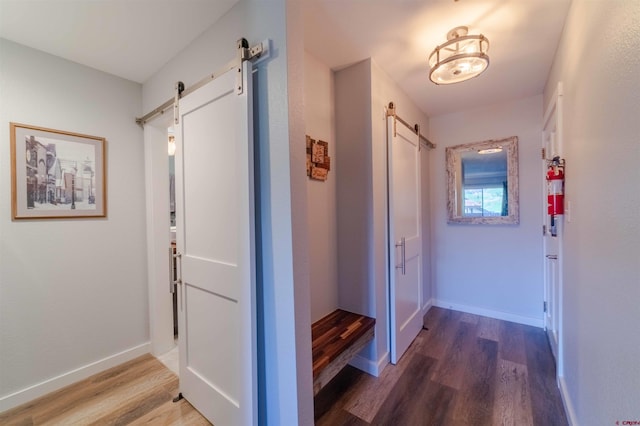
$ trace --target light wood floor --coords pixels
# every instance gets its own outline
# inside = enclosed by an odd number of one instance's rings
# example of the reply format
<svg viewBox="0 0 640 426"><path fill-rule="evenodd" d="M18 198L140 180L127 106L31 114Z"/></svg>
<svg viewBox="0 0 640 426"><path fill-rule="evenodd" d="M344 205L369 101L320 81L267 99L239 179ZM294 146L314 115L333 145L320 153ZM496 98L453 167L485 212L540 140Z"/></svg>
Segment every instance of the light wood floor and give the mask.
<svg viewBox="0 0 640 426"><path fill-rule="evenodd" d="M555 383L555 368L543 329L437 308L432 308L425 317L425 326L397 366L388 365L377 379L348 366L315 397L316 424L332 426L349 425L387 425L402 426L425 425L535 425L550 426L567 424L559 393ZM0 414L0 425L210 425L185 399L173 404L172 399L178 392L178 377L153 357L146 355L4 413Z"/></svg>
<svg viewBox="0 0 640 426"><path fill-rule="evenodd" d="M543 329L432 307L425 317L424 324L428 330L422 330L396 366L388 365L377 379L348 366L315 397L316 424L329 426L352 425L474 425L512 425L516 426L533 425L550 426L567 424L560 395L555 383L555 365Z"/></svg>
<svg viewBox="0 0 640 426"><path fill-rule="evenodd" d="M4 413L0 414L0 425L130 425L211 425L185 399L173 404L172 400L178 393L178 377L153 356L145 355L138 358Z"/></svg>

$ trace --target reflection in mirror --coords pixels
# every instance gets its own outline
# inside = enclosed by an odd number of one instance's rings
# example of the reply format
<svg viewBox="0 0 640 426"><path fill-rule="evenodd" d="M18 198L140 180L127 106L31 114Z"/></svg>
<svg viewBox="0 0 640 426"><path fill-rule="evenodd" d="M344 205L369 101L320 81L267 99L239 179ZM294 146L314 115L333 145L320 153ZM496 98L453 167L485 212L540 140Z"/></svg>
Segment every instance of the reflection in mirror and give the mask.
<svg viewBox="0 0 640 426"><path fill-rule="evenodd" d="M462 217L482 217L507 216L508 209L507 178L507 161L506 150L499 148L488 150L462 152L460 156L461 170L461 175Z"/></svg>
<svg viewBox="0 0 640 426"><path fill-rule="evenodd" d="M518 187L518 165L517 136L499 140L492 140L449 147L446 150L447 171L448 179L448 223L493 224L519 224Z"/></svg>

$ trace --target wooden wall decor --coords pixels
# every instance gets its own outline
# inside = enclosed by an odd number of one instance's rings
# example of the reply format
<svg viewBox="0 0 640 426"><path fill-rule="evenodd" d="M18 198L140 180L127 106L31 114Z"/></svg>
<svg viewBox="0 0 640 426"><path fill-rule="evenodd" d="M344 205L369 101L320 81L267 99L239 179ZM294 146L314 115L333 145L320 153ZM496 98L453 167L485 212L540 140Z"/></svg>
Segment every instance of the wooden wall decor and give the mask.
<svg viewBox="0 0 640 426"><path fill-rule="evenodd" d="M327 180L328 173L330 169L330 159L328 151L328 142L313 139L308 135L306 135L306 152L307 174L311 179L323 181Z"/></svg>

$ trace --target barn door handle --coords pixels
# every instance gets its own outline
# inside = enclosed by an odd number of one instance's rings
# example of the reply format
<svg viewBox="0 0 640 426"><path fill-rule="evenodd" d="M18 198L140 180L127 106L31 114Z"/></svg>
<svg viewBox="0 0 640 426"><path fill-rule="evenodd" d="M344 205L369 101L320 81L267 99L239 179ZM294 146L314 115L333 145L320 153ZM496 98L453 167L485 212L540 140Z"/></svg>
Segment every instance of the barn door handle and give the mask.
<svg viewBox="0 0 640 426"><path fill-rule="evenodd" d="M175 261L174 248L170 246L169 249L169 277L170 289L170 293L174 293L175 291L175 282L174 278L175 266Z"/></svg>
<svg viewBox="0 0 640 426"><path fill-rule="evenodd" d="M405 237L402 237L400 243L396 243L395 246L401 248L401 264L398 266L396 266L396 269L401 269L402 276L406 274L406 242Z"/></svg>
<svg viewBox="0 0 640 426"><path fill-rule="evenodd" d="M547 259L556 260L558 259L558 256L556 255L546 255L546 257Z"/></svg>
<svg viewBox="0 0 640 426"><path fill-rule="evenodd" d="M181 278L174 279L174 272L176 269L175 259L180 259L181 262L181 253L174 253L174 248L169 246L169 275L170 289L170 293L175 293L177 284L181 284ZM181 274L181 264L180 266L180 276Z"/></svg>

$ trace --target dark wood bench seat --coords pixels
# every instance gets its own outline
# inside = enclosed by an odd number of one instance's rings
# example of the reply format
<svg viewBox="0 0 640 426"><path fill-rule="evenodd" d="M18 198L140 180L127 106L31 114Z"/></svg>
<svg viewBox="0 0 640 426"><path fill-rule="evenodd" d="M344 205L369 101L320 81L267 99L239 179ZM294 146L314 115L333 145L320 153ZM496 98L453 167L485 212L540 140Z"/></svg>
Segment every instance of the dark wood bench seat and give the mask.
<svg viewBox="0 0 640 426"><path fill-rule="evenodd" d="M314 391L315 395L374 337L375 319L338 309L312 324L312 348Z"/></svg>

